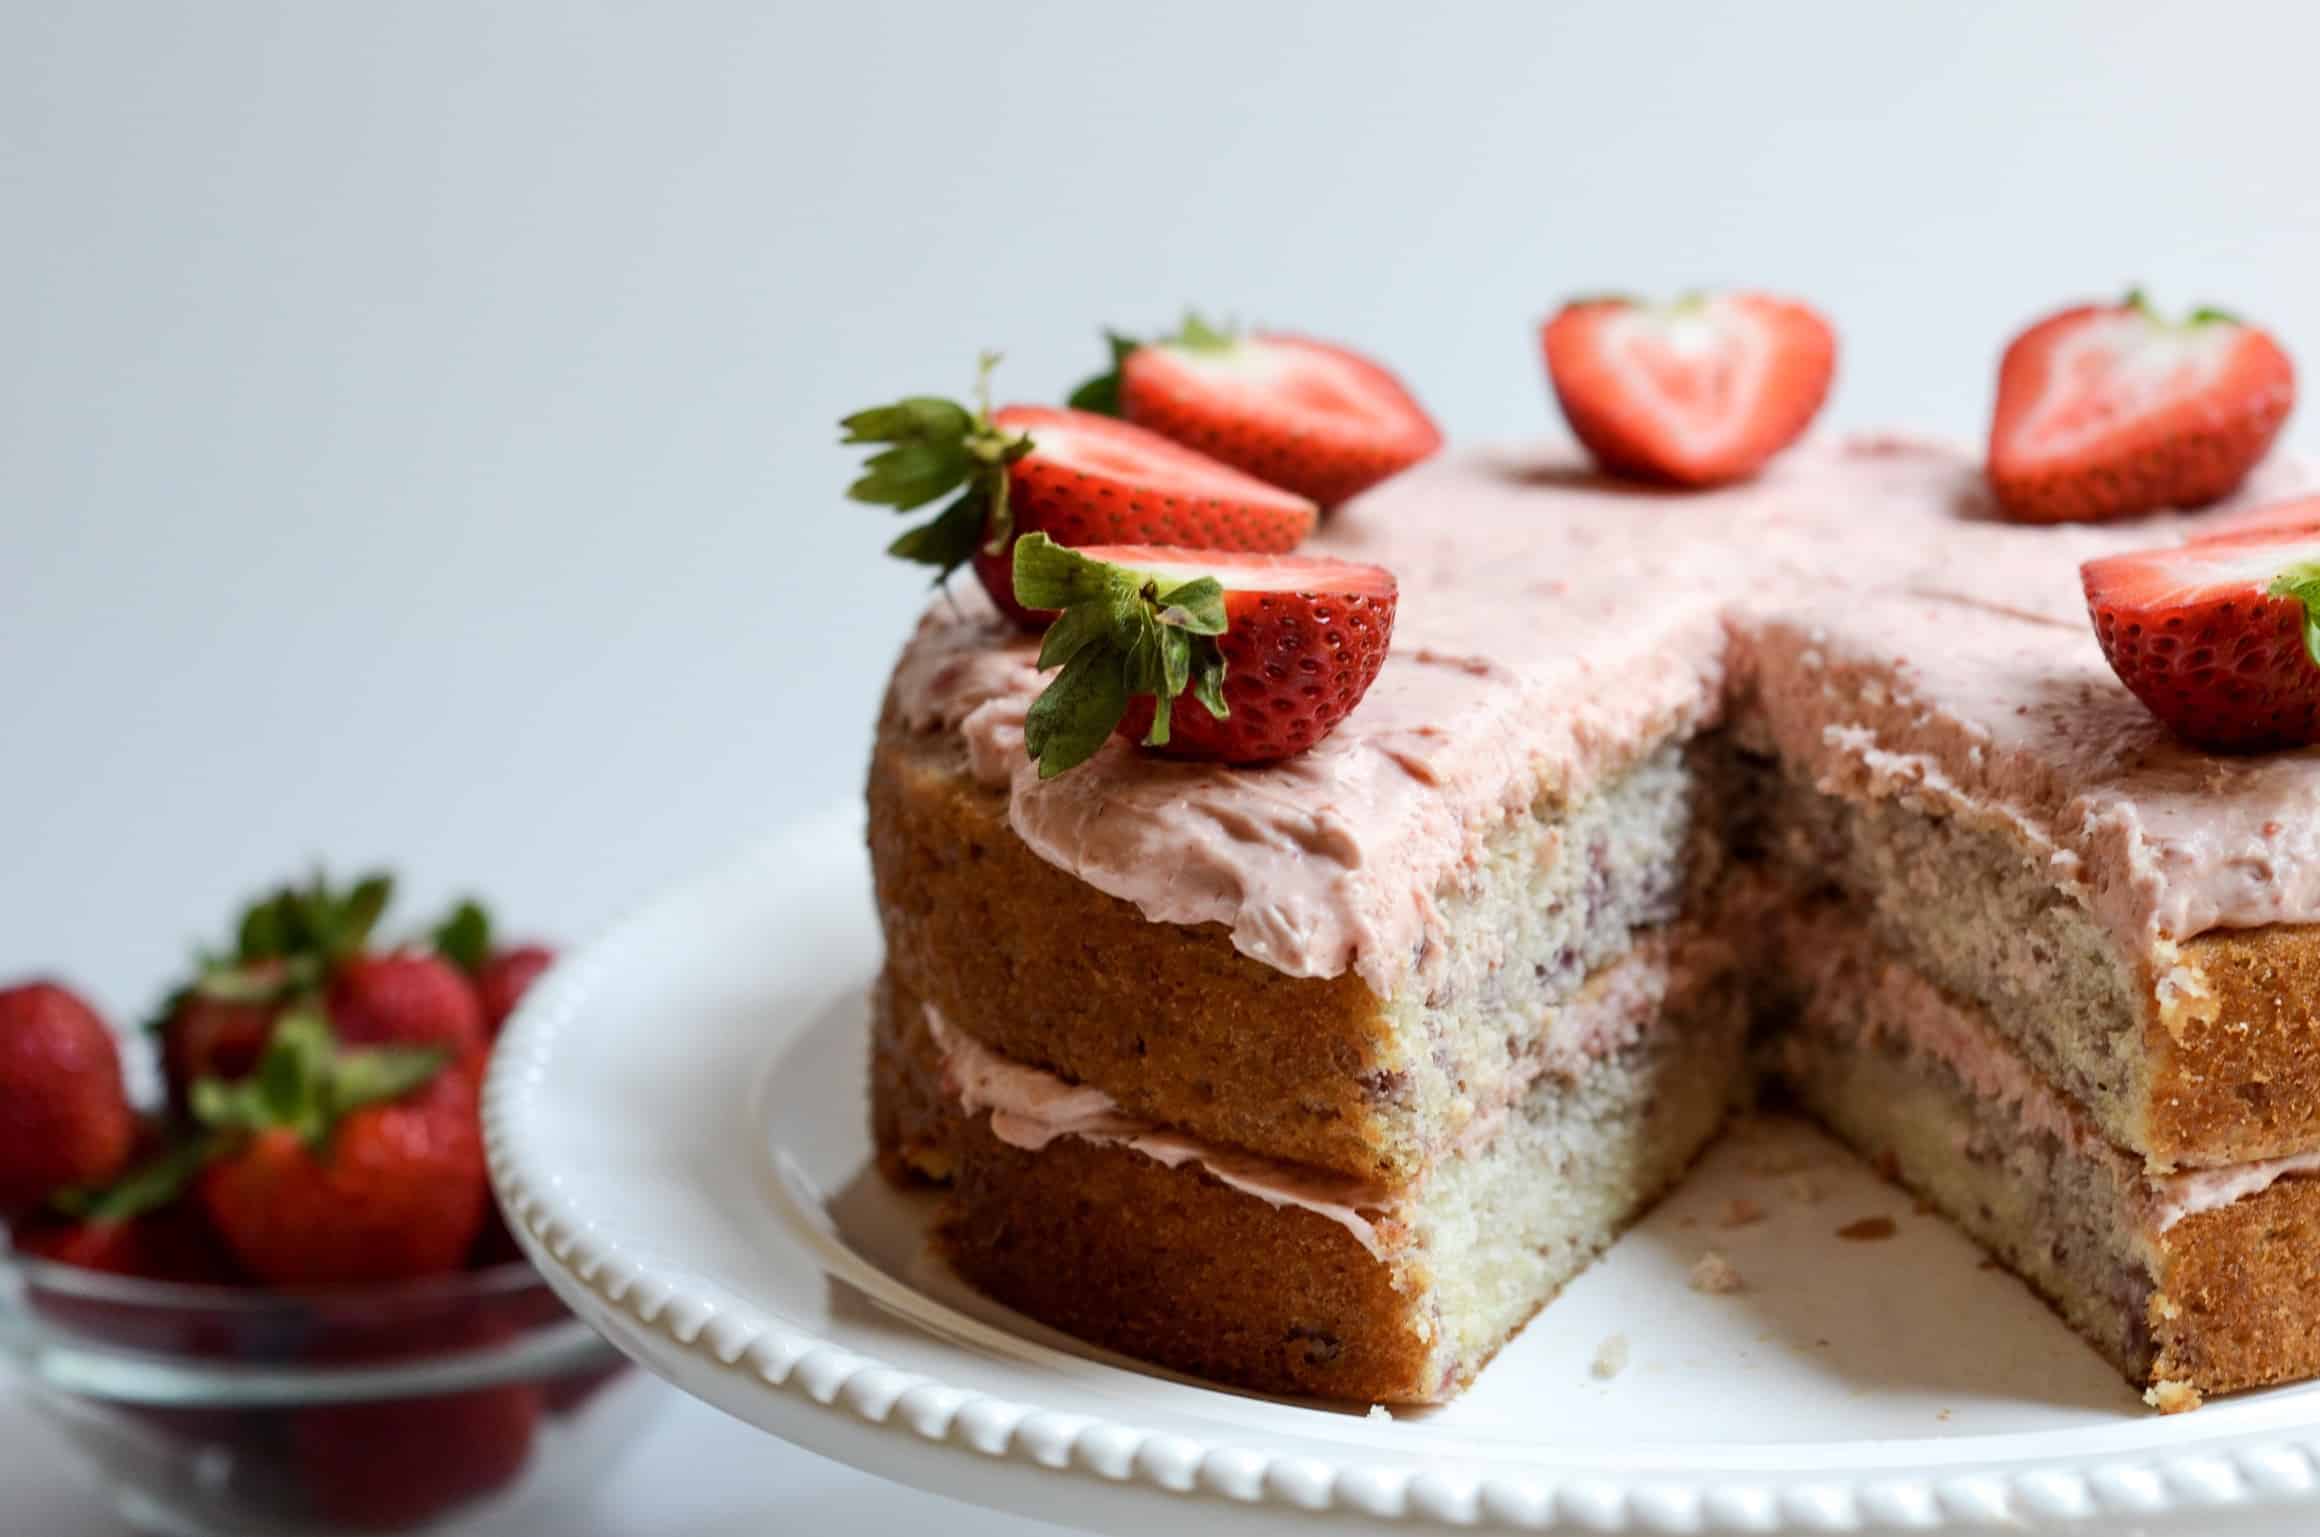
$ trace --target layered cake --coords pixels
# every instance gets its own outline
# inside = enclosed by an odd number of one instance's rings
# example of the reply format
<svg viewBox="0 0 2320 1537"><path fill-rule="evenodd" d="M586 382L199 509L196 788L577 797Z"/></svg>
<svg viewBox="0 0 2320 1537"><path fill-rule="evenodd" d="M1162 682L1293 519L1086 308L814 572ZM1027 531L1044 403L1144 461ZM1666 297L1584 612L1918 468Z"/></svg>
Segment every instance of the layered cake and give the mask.
<svg viewBox="0 0 2320 1537"><path fill-rule="evenodd" d="M1374 679L1311 746L1267 762L1215 762L1181 726L1221 643L1230 722L1264 718L1234 609L1210 623L1192 589L1140 577L1158 621L1194 632L1177 739L1137 722L1090 737L1061 773L1052 687L1073 648L961 583L929 607L893 673L870 770L870 844L889 959L874 996L873 1121L881 1167L895 1181L943 1188L945 1250L969 1281L1035 1318L1158 1365L1258 1390L1397 1404L1444 1400L1671 1183L1765 1079L1982 1241L2159 1405L2320 1372L2320 1102L2320 764L2298 750L2223 753L2189 742L2125 686L2087 612L2098 562L2180 545L2301 488L2297 467L2268 460L2216 510L2025 523L1975 453L1901 436L1806 439L1744 475L1609 476L1598 411L1589 444L1442 452L1332 507L1296 558L1393 573L1399 601ZM2241 677L2274 653L2192 633Z"/></svg>

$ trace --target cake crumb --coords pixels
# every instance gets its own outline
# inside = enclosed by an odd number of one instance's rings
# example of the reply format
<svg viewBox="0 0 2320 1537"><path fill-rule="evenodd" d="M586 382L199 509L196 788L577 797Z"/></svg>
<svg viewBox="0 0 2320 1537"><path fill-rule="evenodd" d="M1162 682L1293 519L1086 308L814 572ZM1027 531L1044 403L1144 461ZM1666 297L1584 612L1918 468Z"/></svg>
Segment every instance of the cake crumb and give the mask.
<svg viewBox="0 0 2320 1537"><path fill-rule="evenodd" d="M1617 1376L1628 1364L1630 1352L1629 1342L1625 1334L1613 1334L1601 1342L1590 1366L1591 1375L1598 1381L1607 1381Z"/></svg>
<svg viewBox="0 0 2320 1537"><path fill-rule="evenodd" d="M2165 1414L2181 1413L2199 1408L2204 1401L2200 1390L2190 1384L2177 1380L2170 1379L2158 1382L2145 1392L2144 1399L2147 1404Z"/></svg>
<svg viewBox="0 0 2320 1537"><path fill-rule="evenodd" d="M1790 1175L1787 1187L1790 1198L1801 1204L1817 1204L1824 1195L1818 1181L1809 1173L1798 1172Z"/></svg>
<svg viewBox="0 0 2320 1537"><path fill-rule="evenodd" d="M1837 1229L1836 1236L1847 1241L1874 1241L1888 1239L1894 1236L1897 1230L1894 1222L1890 1217L1876 1216L1856 1220Z"/></svg>
<svg viewBox="0 0 2320 1537"><path fill-rule="evenodd" d="M1384 1422L1392 1422L1393 1416L1384 1404L1374 1403L1367 1410L1366 1418L1371 1421Z"/></svg>
<svg viewBox="0 0 2320 1537"><path fill-rule="evenodd" d="M1950 1408L1943 1408L1937 1412L1937 1421L1943 1422L1947 1422L1951 1420L1953 1412Z"/></svg>
<svg viewBox="0 0 2320 1537"><path fill-rule="evenodd" d="M1725 1228L1743 1227L1764 1220L1765 1210L1755 1202L1745 1197L1737 1197L1726 1201L1718 1218L1718 1225Z"/></svg>
<svg viewBox="0 0 2320 1537"><path fill-rule="evenodd" d="M1720 1251L1709 1250L1704 1252L1690 1269L1688 1283L1693 1290L1714 1295L1732 1294L1743 1289L1744 1279Z"/></svg>

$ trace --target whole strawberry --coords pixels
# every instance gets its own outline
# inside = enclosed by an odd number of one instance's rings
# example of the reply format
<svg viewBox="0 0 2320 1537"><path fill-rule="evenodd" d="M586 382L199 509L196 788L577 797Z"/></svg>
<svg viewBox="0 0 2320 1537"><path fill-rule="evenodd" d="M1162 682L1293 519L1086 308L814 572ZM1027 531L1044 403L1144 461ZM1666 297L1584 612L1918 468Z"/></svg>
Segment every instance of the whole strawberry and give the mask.
<svg viewBox="0 0 2320 1537"><path fill-rule="evenodd" d="M1398 601L1396 579L1380 567L1298 556L1240 556L1123 546L1068 550L1034 534L1018 543L1016 583L1027 600L1061 611L1039 654L1041 669L1063 669L1026 715L1025 746L1045 779L1085 761L1114 733L1173 757L1238 764L1270 762L1306 751L1329 734L1360 702L1386 660Z"/></svg>
<svg viewBox="0 0 2320 1537"><path fill-rule="evenodd" d="M438 955L415 950L353 956L339 964L331 977L326 996L329 1016L338 1039L347 1046L434 1046L446 1049L456 1061L474 1070L488 1051L490 1039L475 990L457 968Z"/></svg>
<svg viewBox="0 0 2320 1537"><path fill-rule="evenodd" d="M91 1007L65 988L46 981L0 989L0 1215L33 1207L64 1188L109 1184L130 1160L137 1136L136 1117L127 1099L115 1036Z"/></svg>
<svg viewBox="0 0 2320 1537"><path fill-rule="evenodd" d="M169 998L155 1027L172 1102L182 1107L193 1083L205 1077L233 1081L248 1075L264 1052L277 1020L292 1001L320 987L338 965L363 953L392 896L392 878L379 872L341 889L319 873L304 885L287 885L251 904L241 913L225 953L203 958L197 977Z"/></svg>
<svg viewBox="0 0 2320 1537"><path fill-rule="evenodd" d="M252 1276L270 1285L304 1288L402 1280L459 1269L482 1224L489 1199L473 1077L441 1048L343 1048L334 1040L325 1017L302 1007L284 1016L257 1074L239 1085L206 1080L194 1089L194 1108L202 1123L231 1142L200 1176L198 1195L218 1233Z"/></svg>
<svg viewBox="0 0 2320 1537"><path fill-rule="evenodd" d="M509 1384L420 1398L329 1405L302 1410L292 1424L290 1453L315 1512L338 1526L367 1531L400 1530L425 1525L512 1482L527 1465L543 1409L542 1391L528 1384ZM429 1324L358 1330L351 1340L321 1342L320 1355L369 1362L440 1358L456 1352L505 1346L518 1336L514 1325L487 1315L467 1313Z"/></svg>
<svg viewBox="0 0 2320 1537"><path fill-rule="evenodd" d="M1046 619L1015 601L1011 550L1018 535L1039 530L1060 544L1141 543L1247 551L1286 551L1312 532L1319 514L1311 501L1178 445L1164 437L1103 415L1037 406L969 407L935 397L914 397L846 417L844 443L883 445L848 492L851 499L907 511L948 496L952 499L934 520L906 532L888 547L894 556L937 567L942 576L969 562L996 605L1019 624L1039 628Z"/></svg>
<svg viewBox="0 0 2320 1537"><path fill-rule="evenodd" d="M1072 406L1113 414L1325 507L1332 507L1436 453L1444 440L1438 428L1398 379L1380 365L1343 346L1279 333L1237 334L1212 327L1194 314L1176 334L1141 343L1113 334L1114 372L1085 383L1072 395ZM1101 540L1060 542L1187 544L1129 530Z"/></svg>
<svg viewBox="0 0 2320 1537"><path fill-rule="evenodd" d="M2092 621L2106 658L2127 688L2179 737L2212 750L2251 751L2310 744L2320 740L2320 536L2266 542L2228 539L2101 558L2082 565L2081 575Z"/></svg>
<svg viewBox="0 0 2320 1537"><path fill-rule="evenodd" d="M2003 355L1988 450L1989 483L2005 516L2023 522L2105 521L2212 503L2234 491L2268 451L2295 403L2294 369L2287 355L2269 335L2221 311L2203 308L2181 323L2157 316L2138 291L2117 305L2079 305L2044 319L2015 338Z"/></svg>
<svg viewBox="0 0 2320 1537"><path fill-rule="evenodd" d="M204 1078L239 1080L256 1068L292 988L287 966L278 958L210 969L171 999L157 1027L163 1068L173 1103L182 1106L193 1083Z"/></svg>
<svg viewBox="0 0 2320 1537"><path fill-rule="evenodd" d="M494 1039L532 984L553 964L555 952L545 945L527 944L505 947L496 944L489 913L473 900L461 902L433 934L436 952L471 978L488 1034Z"/></svg>

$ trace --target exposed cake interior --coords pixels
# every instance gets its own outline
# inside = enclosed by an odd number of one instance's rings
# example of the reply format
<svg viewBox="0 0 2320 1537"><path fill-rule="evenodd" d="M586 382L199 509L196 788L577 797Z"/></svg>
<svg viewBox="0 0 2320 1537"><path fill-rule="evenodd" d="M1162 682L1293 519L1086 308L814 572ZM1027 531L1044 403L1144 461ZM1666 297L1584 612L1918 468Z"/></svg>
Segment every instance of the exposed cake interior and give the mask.
<svg viewBox="0 0 2320 1537"><path fill-rule="evenodd" d="M2173 537L2173 528L2016 530L1986 520L1970 462L1927 446L1881 441L1797 452L1753 484L1703 499L1651 495L1489 455L1418 472L1334 514L1319 543L1402 576L1402 629L1370 698L1319 750L1262 772L1225 774L1109 748L1073 776L1038 782L1021 755L1021 716L1038 685L1029 645L965 615L931 616L896 672L872 794L927 812L904 838L873 829L895 994L950 1011L919 1031L917 1089L882 1088L881 1152L909 1149L903 1122L934 1125L910 1167L953 1180L951 1250L966 1273L1024 1310L1135 1355L1252 1386L1338 1397L1423 1400L1453 1389L1680 1170L1751 1075L1739 1062L1744 1022L1779 1044L1758 1058L1825 1122L1975 1234L2164 1405L2320 1370L2307 1308L2320 1235L2320 1105L2320 775L2292 756L2217 760L2167 740L2102 667L2070 576L2080 559ZM1063 1233L1025 1203L1078 1180L1169 1214L1140 1224L1081 1201L1090 1234ZM962 895L980 902L971 931L943 925ZM1007 860L1004 898L971 873ZM1058 942L1056 914L1102 939Z"/></svg>

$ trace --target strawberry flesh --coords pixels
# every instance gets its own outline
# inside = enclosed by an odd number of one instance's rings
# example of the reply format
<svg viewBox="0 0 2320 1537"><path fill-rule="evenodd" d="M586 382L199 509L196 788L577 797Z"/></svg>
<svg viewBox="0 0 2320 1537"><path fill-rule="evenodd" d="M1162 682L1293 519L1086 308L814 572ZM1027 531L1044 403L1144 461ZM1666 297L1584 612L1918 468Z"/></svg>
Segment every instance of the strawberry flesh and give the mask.
<svg viewBox="0 0 2320 1537"><path fill-rule="evenodd" d="M1326 507L1338 504L1439 451L1441 432L1398 379L1374 362L1340 346L1291 335L1253 334L1147 344L1132 351L1120 364L1119 406L1126 419ZM1181 541L1135 536L1139 543L1177 543Z"/></svg>
<svg viewBox="0 0 2320 1537"><path fill-rule="evenodd" d="M2091 618L2106 657L2124 685L2176 734L2199 747L2227 751L2259 751L2320 741L2320 666L2306 648L2306 603L2298 596L2273 590L2280 579L2320 581L2320 538L2268 543L2214 542L2114 556L2088 562L2080 569Z"/></svg>
<svg viewBox="0 0 2320 1537"><path fill-rule="evenodd" d="M1689 487L1706 487L1745 479L1804 432L1823 405L1835 371L1836 335L1819 314L1800 304L1757 293L1694 297L1661 307L1608 298L1568 304L1543 327L1541 341L1550 379L1569 425L1601 467L1614 474Z"/></svg>
<svg viewBox="0 0 2320 1537"><path fill-rule="evenodd" d="M1287 552L1303 541L1316 525L1318 513L1312 502L1129 423L1088 412L1033 406L1009 406L994 414L992 423L1002 431L1028 435L1032 451L1008 467L1013 536L994 549L987 541L974 555L975 572L1000 609L1026 628L1043 628L1050 616L1023 608L1013 597L1012 560L1013 538L1039 531L1065 546L1126 543L1249 552Z"/></svg>
<svg viewBox="0 0 2320 1537"><path fill-rule="evenodd" d="M1989 482L2005 516L2023 522L2105 521L2209 504L2233 492L2269 449L2294 404L2294 372L2288 357L2266 333L2209 312L2180 324L2163 321L2133 296L2125 304L2075 306L2033 325L2010 344L2002 360L1988 453Z"/></svg>

